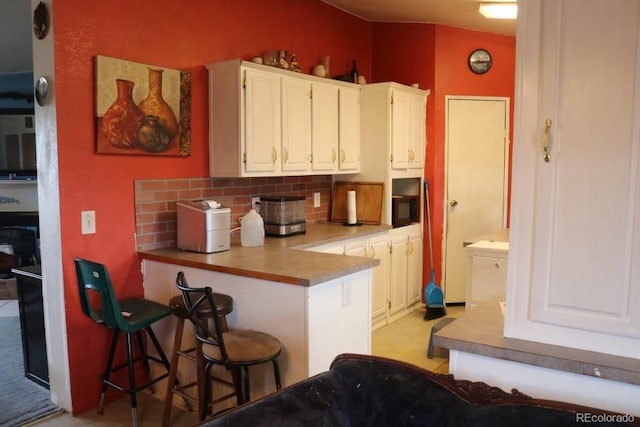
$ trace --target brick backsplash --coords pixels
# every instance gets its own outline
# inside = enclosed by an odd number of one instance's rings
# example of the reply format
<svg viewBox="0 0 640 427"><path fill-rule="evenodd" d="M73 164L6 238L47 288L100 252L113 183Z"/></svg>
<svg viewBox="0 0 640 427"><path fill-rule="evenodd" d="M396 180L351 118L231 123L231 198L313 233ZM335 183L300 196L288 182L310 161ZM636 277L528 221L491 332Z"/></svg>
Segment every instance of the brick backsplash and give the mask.
<svg viewBox="0 0 640 427"><path fill-rule="evenodd" d="M307 223L323 222L329 220L329 209L332 186L332 175L327 175L315 176L246 178L200 178L154 179L135 180L136 245L138 250L149 250L176 246L177 237L176 216L176 201L208 199L219 201L223 206L231 207L231 228L239 227L239 220L250 208L250 197L255 195L262 196L306 196L306 217ZM313 208L313 192L321 192L321 204L319 208Z"/></svg>

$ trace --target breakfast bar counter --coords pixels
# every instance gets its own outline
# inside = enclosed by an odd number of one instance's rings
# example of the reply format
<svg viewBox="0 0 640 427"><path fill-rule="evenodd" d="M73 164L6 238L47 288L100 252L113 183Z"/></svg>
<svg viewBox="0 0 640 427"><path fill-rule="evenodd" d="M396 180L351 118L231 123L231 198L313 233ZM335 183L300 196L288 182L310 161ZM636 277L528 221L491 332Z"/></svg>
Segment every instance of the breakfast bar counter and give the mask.
<svg viewBox="0 0 640 427"><path fill-rule="evenodd" d="M370 235L386 232L391 226L366 225L355 227L346 227L339 224L323 223L308 226L307 233L286 238L266 237L264 247L241 247L238 235L231 238L231 250L208 254L185 251L173 248L137 252L140 258L236 275L304 286L311 286L349 274L374 267L380 263L377 259L360 257L340 256L304 250L312 247L349 239L365 238Z"/></svg>
<svg viewBox="0 0 640 427"><path fill-rule="evenodd" d="M142 265L145 297L166 304L173 297L180 294L175 282L178 271L182 271L190 285L195 287L210 286L216 292L226 294L233 298L233 311L226 316L230 329L253 329L268 333L278 338L284 349L279 357L283 387L329 369L329 365L338 354L345 353L371 354L371 271L380 261L369 257L347 256L313 251L315 247L365 239L388 231L391 227L366 225L351 227L328 223L309 225L306 234L284 238L266 237L264 247L241 247L238 237L232 238L230 250L211 254L205 254L172 249L162 249L138 252ZM267 365L252 367L252 397L258 397L274 390L273 373ZM172 348L176 319L169 317L158 322L153 328L163 347L169 354ZM196 375L193 366L181 365L178 370L180 381L187 381ZM185 332L183 347L193 343L193 334ZM214 394L223 393L228 390L218 390Z"/></svg>

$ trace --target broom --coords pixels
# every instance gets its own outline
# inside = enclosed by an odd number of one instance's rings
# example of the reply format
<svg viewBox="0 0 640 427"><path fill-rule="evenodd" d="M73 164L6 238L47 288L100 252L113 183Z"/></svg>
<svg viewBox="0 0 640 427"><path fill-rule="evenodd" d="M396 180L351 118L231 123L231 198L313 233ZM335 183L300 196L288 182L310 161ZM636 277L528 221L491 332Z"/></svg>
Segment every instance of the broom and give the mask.
<svg viewBox="0 0 640 427"><path fill-rule="evenodd" d="M431 267L430 276L430 281L424 286L424 291L426 306L425 320L431 320L446 316L446 308L444 302L443 293L440 287L435 282L435 272L433 258L433 252L431 226L431 222L429 200L428 183L425 179L424 184L424 192L427 215L427 224L429 244L430 263Z"/></svg>

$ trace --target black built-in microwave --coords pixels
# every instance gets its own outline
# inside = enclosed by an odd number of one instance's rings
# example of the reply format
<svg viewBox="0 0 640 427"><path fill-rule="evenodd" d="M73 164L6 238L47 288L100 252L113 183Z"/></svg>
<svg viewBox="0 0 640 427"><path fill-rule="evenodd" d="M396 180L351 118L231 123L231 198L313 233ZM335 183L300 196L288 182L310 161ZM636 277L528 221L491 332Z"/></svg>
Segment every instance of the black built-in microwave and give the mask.
<svg viewBox="0 0 640 427"><path fill-rule="evenodd" d="M420 209L419 210L420 196L416 195L394 195L392 198L392 224L394 228L408 225L419 221Z"/></svg>

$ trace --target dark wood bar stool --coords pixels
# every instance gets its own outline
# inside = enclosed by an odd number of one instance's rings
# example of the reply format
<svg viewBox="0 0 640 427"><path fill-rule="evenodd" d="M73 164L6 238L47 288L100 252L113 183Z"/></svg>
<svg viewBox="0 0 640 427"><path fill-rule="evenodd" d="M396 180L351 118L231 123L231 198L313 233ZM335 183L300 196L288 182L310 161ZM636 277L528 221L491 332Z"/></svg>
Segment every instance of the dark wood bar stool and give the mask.
<svg viewBox="0 0 640 427"><path fill-rule="evenodd" d="M281 387L281 379L278 358L282 349L280 341L275 337L269 334L254 330L241 329L225 331L221 325L219 315L209 315L209 310L217 310L214 294L211 287L193 288L187 283L183 272L179 272L176 281L178 287L183 293L183 298L189 313L189 319L195 327L196 339L202 344L201 353L203 358L206 362L205 373L202 377L205 381L205 402L216 403L235 395L238 406L251 400L250 394L251 382L249 376L249 367L271 362L273 366L275 384L278 391ZM212 381L217 379L210 374L214 365L222 366L231 373L233 382L234 392L216 399L212 401ZM201 413L201 422L205 415Z"/></svg>
<svg viewBox="0 0 640 427"><path fill-rule="evenodd" d="M189 410L193 409L189 406L189 401L196 402L198 410L198 418L203 420L209 403L205 401L205 383L204 378L205 372L202 354L202 345L197 339L194 347L181 349L185 320L189 319L189 312L184 303L182 294L170 298L169 305L172 314L177 318L171 364L168 380L167 393L165 399L162 426L169 426L174 393L180 395L185 401ZM196 363L197 369L197 376L196 381L181 385L176 382L179 357L183 357ZM228 330L226 315L233 311L233 298L225 294L213 293L214 299L222 331ZM187 390L192 388L197 385L197 396L187 393ZM203 317L214 315L210 309L201 312ZM213 379L232 386L230 382L221 379L215 378ZM233 393L225 397L231 397Z"/></svg>

